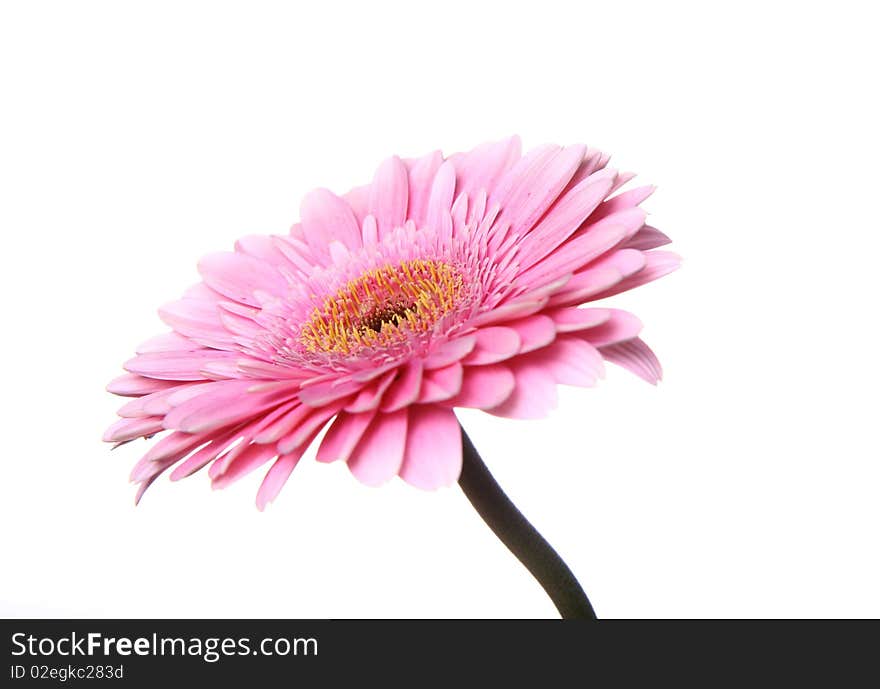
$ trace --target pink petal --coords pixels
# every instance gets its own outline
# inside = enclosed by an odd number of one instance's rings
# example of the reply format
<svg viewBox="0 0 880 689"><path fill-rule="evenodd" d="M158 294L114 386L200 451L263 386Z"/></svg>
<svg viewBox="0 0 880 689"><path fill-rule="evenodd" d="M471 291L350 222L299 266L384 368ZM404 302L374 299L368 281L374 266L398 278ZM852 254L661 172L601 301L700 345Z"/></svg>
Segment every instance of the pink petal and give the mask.
<svg viewBox="0 0 880 689"><path fill-rule="evenodd" d="M549 297L558 292L571 280L573 274L569 273L564 275L556 276L550 279L546 279L522 286L514 292L516 296L512 301L519 302Z"/></svg>
<svg viewBox="0 0 880 689"><path fill-rule="evenodd" d="M587 232L570 240L543 260L526 270L517 277L517 284L541 284L557 277L574 272L610 249L626 237L629 230L625 225L605 225L592 228Z"/></svg>
<svg viewBox="0 0 880 689"><path fill-rule="evenodd" d="M604 374L604 368L601 355L595 348L583 339L571 337L560 337L552 345L527 355L528 363L551 374L557 383L585 387L593 386Z"/></svg>
<svg viewBox="0 0 880 689"><path fill-rule="evenodd" d="M375 217L369 214L364 220L362 224L362 237L364 246L368 247L376 245L378 242L378 226Z"/></svg>
<svg viewBox="0 0 880 689"><path fill-rule="evenodd" d="M143 458L137 462L131 473L130 478L131 482L147 484L139 491L135 503L136 505L148 486L163 473L177 462L180 457L176 457L158 461L147 461Z"/></svg>
<svg viewBox="0 0 880 689"><path fill-rule="evenodd" d="M572 284L584 277L590 270L601 267L611 267L618 271L624 278L639 271L647 264L644 252L629 248L626 249L618 249L591 263L589 267L583 271L575 274L571 281L566 285L566 289L570 288Z"/></svg>
<svg viewBox="0 0 880 689"><path fill-rule="evenodd" d="M509 169L520 159L521 151L521 143L519 137L515 136L505 140L483 144L467 153L454 155L450 157L454 164L458 175L460 190L472 197L480 190L491 192Z"/></svg>
<svg viewBox="0 0 880 689"><path fill-rule="evenodd" d="M231 379L240 377L238 365L238 359L229 357L221 360L209 361L203 364L200 370L204 377L215 381Z"/></svg>
<svg viewBox="0 0 880 689"><path fill-rule="evenodd" d="M202 346L176 332L172 332L156 336L140 344L136 349L136 354L155 353L182 351L193 351L204 348Z"/></svg>
<svg viewBox="0 0 880 689"><path fill-rule="evenodd" d="M606 309L588 308L579 308L565 307L548 312L555 324L558 333L563 333L589 329L607 322L611 316L611 312Z"/></svg>
<svg viewBox="0 0 880 689"><path fill-rule="evenodd" d="M354 398L345 408L346 412L359 413L374 410L379 406L385 392L398 375L396 369L387 373L377 381L369 383L358 392Z"/></svg>
<svg viewBox="0 0 880 689"><path fill-rule="evenodd" d="M445 161L439 169L434 179L430 194L426 219L427 227L438 229L443 224L452 206L456 180L456 174L454 166L450 161Z"/></svg>
<svg viewBox="0 0 880 689"><path fill-rule="evenodd" d="M453 222L450 210L444 210L440 209L433 217L431 227L436 231L436 241L442 246L449 246L453 240Z"/></svg>
<svg viewBox="0 0 880 689"><path fill-rule="evenodd" d="M152 435L164 430L161 417L141 417L132 419L125 418L119 420L110 426L104 433L103 438L104 442L125 442L137 438Z"/></svg>
<svg viewBox="0 0 880 689"><path fill-rule="evenodd" d="M293 265L279 248L277 238L270 235L249 235L236 240L234 247L236 251L264 261L269 264L276 267L289 268L293 267Z"/></svg>
<svg viewBox="0 0 880 689"><path fill-rule="evenodd" d="M643 269L633 274L606 290L596 295L595 299L605 298L624 291L630 290L669 274L678 268L681 263L681 258L673 252L661 251L651 251L643 254L645 261L645 265Z"/></svg>
<svg viewBox="0 0 880 689"><path fill-rule="evenodd" d="M292 231L299 229L300 238L281 236L273 236L272 239L277 248L294 268L293 275L305 276L311 274L316 264L325 264L326 252L323 248L316 255L308 245L302 233L302 226L298 224L293 226Z"/></svg>
<svg viewBox="0 0 880 689"><path fill-rule="evenodd" d="M203 394L176 407L165 416L165 424L167 428L197 433L215 429L252 418L291 400L297 390L297 385L293 383L258 392L251 392L249 387L254 381L221 381L205 388L211 388Z"/></svg>
<svg viewBox="0 0 880 689"><path fill-rule="evenodd" d="M580 144L562 149L552 146L538 148L523 157L507 174L491 197L491 201L496 201L501 205L503 217L511 221L511 229L515 234L531 228L556 199L574 174L583 158L585 147Z"/></svg>
<svg viewBox="0 0 880 689"><path fill-rule="evenodd" d="M626 242L624 246L627 248L637 249L641 251L646 251L671 243L671 239L663 233L652 226L644 225L635 235Z"/></svg>
<svg viewBox="0 0 880 689"><path fill-rule="evenodd" d="M351 379L358 382L367 382L376 379L383 375L388 371L396 369L400 364L393 362L387 364L374 366L370 368L364 369L357 371L351 375Z"/></svg>
<svg viewBox="0 0 880 689"><path fill-rule="evenodd" d="M301 404L297 399L280 408L281 412L276 415L273 411L273 419L267 423L262 424L262 428L254 435L254 442L261 444L272 444L276 443L298 426L311 414L314 408Z"/></svg>
<svg viewBox="0 0 880 689"><path fill-rule="evenodd" d="M179 432L173 432L160 440L150 448L144 457L145 460L154 462L161 461L172 458L176 461L210 439L210 437L203 435L197 435Z"/></svg>
<svg viewBox="0 0 880 689"><path fill-rule="evenodd" d="M113 380L106 386L106 390L111 393L122 396L137 397L161 390L175 387L179 385L177 381L172 381L143 377L139 375L129 373L121 375Z"/></svg>
<svg viewBox="0 0 880 689"><path fill-rule="evenodd" d="M466 335L442 343L434 347L431 352L424 360L424 367L428 370L445 367L460 360L471 352L474 348L476 344L476 337L472 335Z"/></svg>
<svg viewBox="0 0 880 689"><path fill-rule="evenodd" d="M496 363L507 359L520 352L521 340L516 330L506 327L497 326L480 329L476 333L476 344L473 351L461 361L466 365L479 365Z"/></svg>
<svg viewBox="0 0 880 689"><path fill-rule="evenodd" d="M233 461L252 443L263 444L270 444L265 442L261 442L257 439L271 429L275 429L280 420L283 420L302 407L297 400L292 400L263 415L256 416L238 425L240 442L210 467L209 475L213 478L225 472Z"/></svg>
<svg viewBox="0 0 880 689"><path fill-rule="evenodd" d="M241 374L257 379L280 381L288 380L295 381L304 381L314 375L314 373L305 369L296 368L291 365L279 365L248 357L242 357L236 361L237 368Z"/></svg>
<svg viewBox="0 0 880 689"><path fill-rule="evenodd" d="M484 326L508 320L523 318L538 312L543 309L547 302L547 297L532 298L528 297L514 300L486 311L472 319L469 324L475 326Z"/></svg>
<svg viewBox="0 0 880 689"><path fill-rule="evenodd" d="M415 360L399 369L398 376L384 394L381 408L383 412L393 412L403 408L415 402L418 398L422 383L423 367L421 361Z"/></svg>
<svg viewBox="0 0 880 689"><path fill-rule="evenodd" d="M461 389L457 395L444 403L445 406L484 409L496 407L507 400L515 388L515 379L511 369L504 365L498 364L470 367L464 369Z"/></svg>
<svg viewBox="0 0 880 689"><path fill-rule="evenodd" d="M172 409L190 400L210 392L215 391L218 387L216 381L204 381L202 382L179 384L174 387L174 389L168 391L167 403ZM222 383L222 385L234 385L234 383ZM169 413L167 411L162 413Z"/></svg>
<svg viewBox="0 0 880 689"><path fill-rule="evenodd" d="M280 440L277 444L278 451L283 454L291 452L309 437L317 433L342 407L342 403L338 402L319 409L313 410L311 414L305 418L299 426L289 434Z"/></svg>
<svg viewBox="0 0 880 689"><path fill-rule="evenodd" d="M263 380L252 380L226 381L218 381L221 382L227 382L231 384L234 382L245 383L249 383L250 387L246 388L248 393L267 393L274 391L289 393L305 384L300 378L292 378L288 379L282 378L276 380L271 379Z"/></svg>
<svg viewBox="0 0 880 689"><path fill-rule="evenodd" d="M519 350L520 354L536 350L549 344L556 338L556 327L553 319L545 314L530 316L507 323L506 326L514 330L518 333L521 342Z"/></svg>
<svg viewBox="0 0 880 689"><path fill-rule="evenodd" d="M452 410L432 405L417 405L410 409L409 427L407 431L404 458L399 473L406 482L421 489L432 490L455 483L460 476L462 465L461 429Z"/></svg>
<svg viewBox="0 0 880 689"><path fill-rule="evenodd" d="M552 307L565 305L580 304L590 300L595 295L619 283L624 278L617 269L606 266L588 269L577 274L566 288L550 298L548 305Z"/></svg>
<svg viewBox="0 0 880 689"><path fill-rule="evenodd" d="M572 237L572 239L594 232L598 229L608 226L622 226L626 228L625 239L628 240L638 232L644 225L647 215L646 211L638 207L630 207L612 213L598 220L591 217L582 225Z"/></svg>
<svg viewBox="0 0 880 689"><path fill-rule="evenodd" d="M414 220L419 227L423 226L427 214L428 202L435 176L443 161L440 151L435 151L417 160L407 164L408 170L409 197L407 214L409 218Z"/></svg>
<svg viewBox="0 0 880 689"><path fill-rule="evenodd" d="M555 378L551 372L534 363L526 362L515 361L512 369L515 380L515 389L503 403L487 410L491 414L510 418L529 419L543 418L553 409L557 406L558 399ZM539 353L544 350L539 350L534 353Z"/></svg>
<svg viewBox="0 0 880 689"><path fill-rule="evenodd" d="M330 462L338 460L347 461L376 414L376 409L363 413L352 414L341 411L329 428L322 441L317 454L317 462Z"/></svg>
<svg viewBox="0 0 880 689"><path fill-rule="evenodd" d="M463 377L463 366L457 362L446 367L425 372L419 397L418 402L422 404L447 400L458 394L461 390Z"/></svg>
<svg viewBox="0 0 880 689"><path fill-rule="evenodd" d="M231 312L221 305L219 308L219 318L224 328L240 342L252 342L264 332L264 328L255 321L252 317L245 315Z"/></svg>
<svg viewBox="0 0 880 689"><path fill-rule="evenodd" d="M170 480L176 481L191 475L202 468L215 459L238 437L239 429L234 429L231 431L220 435L216 437L204 447L195 452L174 469L170 476Z"/></svg>
<svg viewBox="0 0 880 689"><path fill-rule="evenodd" d="M408 199L408 177L406 167L399 157L395 156L388 159L379 166L372 183L369 201L369 213L375 217L378 224L380 235L403 225L406 219Z"/></svg>
<svg viewBox="0 0 880 689"><path fill-rule="evenodd" d="M359 392L364 386L363 382L349 379L349 380L334 379L305 387L299 392L299 397L303 404L313 407L320 407L326 404Z"/></svg>
<svg viewBox="0 0 880 689"><path fill-rule="evenodd" d="M654 352L639 338L604 347L599 350L602 356L614 363L623 367L652 384L656 384L662 379L662 367Z"/></svg>
<svg viewBox="0 0 880 689"><path fill-rule="evenodd" d="M172 407L171 398L179 392L198 387L201 383L196 384L185 384L160 390L134 399L122 406L117 412L120 417L129 418L134 418L146 416L161 416L170 411Z"/></svg>
<svg viewBox="0 0 880 689"><path fill-rule="evenodd" d="M313 436L289 454L279 456L270 468L258 490L256 503L259 510L263 511L267 505L275 499L315 436Z"/></svg>
<svg viewBox="0 0 880 689"><path fill-rule="evenodd" d="M344 267L348 261L350 253L347 247L338 240L332 240L328 246L331 262L338 267Z"/></svg>
<svg viewBox="0 0 880 689"><path fill-rule="evenodd" d="M147 481L163 472L176 461L176 459L156 461L149 461L143 456L133 468L130 474L130 481L135 482L140 482Z"/></svg>
<svg viewBox="0 0 880 689"><path fill-rule="evenodd" d="M467 218L467 222L477 224L482 221L486 213L487 193L485 190L480 190L472 196L469 196L469 214ZM467 193L462 190L461 194Z"/></svg>
<svg viewBox="0 0 880 689"><path fill-rule="evenodd" d="M351 454L348 463L351 472L362 482L368 485L378 485L389 480L398 473L403 459L407 433L408 407L389 414L381 413L377 414Z"/></svg>
<svg viewBox="0 0 880 689"><path fill-rule="evenodd" d="M503 207L511 198L515 198L518 192L527 187L526 182L530 181L536 176L558 155L562 148L556 145L547 144L531 149L516 161L499 180L495 188L488 190L490 203L496 203Z"/></svg>
<svg viewBox="0 0 880 689"><path fill-rule="evenodd" d="M637 187L617 195L607 200L600 205L593 217L592 220L598 220L618 211L637 206L649 197L655 191L656 187L652 185Z"/></svg>
<svg viewBox="0 0 880 689"><path fill-rule="evenodd" d="M305 239L312 251L320 255L326 253L328 245L335 239L351 250L359 249L362 244L360 227L352 209L345 201L326 189L316 189L305 196L300 207L301 222Z"/></svg>
<svg viewBox="0 0 880 689"><path fill-rule="evenodd" d="M625 278L643 269L646 263L645 255L640 251L633 249L619 249L602 257L591 263L589 267L575 274L562 290L551 297L549 304L553 306L573 304L579 304L589 300L594 300L600 294L620 283Z"/></svg>
<svg viewBox="0 0 880 689"><path fill-rule="evenodd" d="M454 228L457 228L459 232L464 232L468 210L468 197L462 193L457 196L453 204L450 212L453 222ZM459 235L463 236L467 235Z"/></svg>
<svg viewBox="0 0 880 689"><path fill-rule="evenodd" d="M141 483L135 498L135 505L138 505L143 496L152 483L174 463L170 461L155 463L148 477L145 478Z"/></svg>
<svg viewBox="0 0 880 689"><path fill-rule="evenodd" d="M578 169L575 173L570 183L570 187L574 187L588 177L605 168L611 156L599 150L588 147L583 160Z"/></svg>
<svg viewBox="0 0 880 689"><path fill-rule="evenodd" d="M549 254L573 234L607 195L614 180L606 175L586 179L560 199L540 222L523 239L520 245L521 266L524 268L532 265Z"/></svg>
<svg viewBox="0 0 880 689"><path fill-rule="evenodd" d="M612 189L612 193L616 192L630 181L636 176L636 173L630 172L618 172L615 179L615 183Z"/></svg>
<svg viewBox="0 0 880 689"><path fill-rule="evenodd" d="M212 488L217 489L224 488L271 460L278 455L278 450L272 445L249 444L243 448L225 468L223 472L212 477Z"/></svg>
<svg viewBox="0 0 880 689"><path fill-rule="evenodd" d="M229 443L226 451L213 462L209 469L208 474L212 480L224 473L231 464L236 460L239 455L252 446L252 441L253 433L247 429L249 425L245 423L240 426L240 430L233 442Z"/></svg>
<svg viewBox="0 0 880 689"><path fill-rule="evenodd" d="M221 294L238 302L252 306L260 306L261 302L255 293L262 292L277 296L283 296L288 289L288 283L273 266L262 260L243 254L228 252L208 254L198 264L199 271L207 285Z"/></svg>
<svg viewBox="0 0 880 689"><path fill-rule="evenodd" d="M343 199L347 202L354 212L359 223L363 223L364 219L369 212L369 201L371 189L371 185L364 185L352 189L343 195Z"/></svg>
<svg viewBox="0 0 880 689"><path fill-rule="evenodd" d="M641 321L631 313L616 309L608 309L610 316L605 323L596 327L576 333L576 336L581 337L596 347L603 347L636 337L643 327Z"/></svg>
<svg viewBox="0 0 880 689"><path fill-rule="evenodd" d="M184 291L183 298L205 302L211 304L217 304L224 299L222 295L212 289L203 282L199 282L192 285Z"/></svg>
<svg viewBox="0 0 880 689"><path fill-rule="evenodd" d="M235 348L235 341L233 335L227 331L221 320L217 301L190 298L186 298L166 304L159 309L159 315L162 321L179 333L203 346L218 349L230 350Z"/></svg>

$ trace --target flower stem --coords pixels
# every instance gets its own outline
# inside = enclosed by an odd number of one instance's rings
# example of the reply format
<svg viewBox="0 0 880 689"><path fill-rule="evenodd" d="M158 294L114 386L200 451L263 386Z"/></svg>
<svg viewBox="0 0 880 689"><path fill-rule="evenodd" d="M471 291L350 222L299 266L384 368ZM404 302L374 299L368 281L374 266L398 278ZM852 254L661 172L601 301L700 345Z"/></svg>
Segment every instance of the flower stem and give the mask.
<svg viewBox="0 0 880 689"><path fill-rule="evenodd" d="M587 596L569 568L552 547L522 514L504 492L489 471L466 432L462 427L463 455L463 465L459 484L472 505L495 534L522 563L542 586L559 611L563 619L596 619L595 613Z"/></svg>

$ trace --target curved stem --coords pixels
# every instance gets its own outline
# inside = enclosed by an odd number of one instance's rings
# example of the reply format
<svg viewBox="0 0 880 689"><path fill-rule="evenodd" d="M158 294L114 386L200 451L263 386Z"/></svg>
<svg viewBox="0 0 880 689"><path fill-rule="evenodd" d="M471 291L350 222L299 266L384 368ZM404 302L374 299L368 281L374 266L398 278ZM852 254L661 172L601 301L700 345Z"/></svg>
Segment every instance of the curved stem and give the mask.
<svg viewBox="0 0 880 689"><path fill-rule="evenodd" d="M588 598L569 568L552 547L520 512L503 491L485 465L465 430L461 427L463 446L463 465L459 484L472 505L496 535L523 564L539 582L558 609L563 619L596 619L596 615Z"/></svg>

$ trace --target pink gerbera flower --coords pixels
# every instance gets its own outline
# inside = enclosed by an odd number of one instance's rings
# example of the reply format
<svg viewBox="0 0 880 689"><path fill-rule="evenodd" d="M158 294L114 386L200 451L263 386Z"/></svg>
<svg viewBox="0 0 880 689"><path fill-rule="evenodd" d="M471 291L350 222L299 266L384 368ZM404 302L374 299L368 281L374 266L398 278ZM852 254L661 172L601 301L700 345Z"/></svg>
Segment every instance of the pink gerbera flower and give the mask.
<svg viewBox="0 0 880 689"><path fill-rule="evenodd" d="M639 205L652 191L652 186L617 192L633 176L606 167L608 156L582 145L540 147L521 156L517 137L444 158L439 151L411 161L392 157L379 166L372 183L340 197L325 189L312 192L302 201L301 220L287 235L249 236L238 241L233 252L209 255L198 264L202 281L158 313L172 331L142 344L107 390L133 399L119 410L120 419L103 436L114 444L167 432L136 465L131 478L140 484L139 496L165 470L176 480L206 467L215 487L221 487L270 462L256 499L260 510L275 497L321 429L330 424L317 452L318 462L345 461L359 481L376 486L397 475L416 487L430 489L456 482L462 469L462 436L453 408L470 406L505 418L543 417L556 403L556 384L592 386L603 373L603 359L623 366L652 383L661 377L659 362L638 336L641 325L636 317L622 310L579 306L652 281L678 267L678 256L655 249L670 240L648 224Z"/></svg>

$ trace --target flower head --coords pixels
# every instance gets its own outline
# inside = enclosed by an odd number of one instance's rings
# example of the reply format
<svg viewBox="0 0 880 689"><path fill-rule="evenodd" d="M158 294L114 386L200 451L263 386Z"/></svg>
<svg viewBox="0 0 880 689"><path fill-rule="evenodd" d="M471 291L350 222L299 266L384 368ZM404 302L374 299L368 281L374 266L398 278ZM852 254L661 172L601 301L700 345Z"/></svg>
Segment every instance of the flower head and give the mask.
<svg viewBox="0 0 880 689"><path fill-rule="evenodd" d="M580 306L656 279L678 267L677 255L655 249L670 240L648 224L639 205L653 190L650 186L618 191L632 176L606 167L609 157L585 146L544 146L522 155L516 137L443 158L439 151L414 160L388 159L378 169L371 184L340 197L324 189L309 193L301 205L301 220L287 235L249 236L237 241L234 252L209 255L198 264L202 281L158 313L172 331L143 343L107 390L133 398L118 411L121 419L108 429L103 439L119 443L168 431L135 466L131 479L141 484L138 496L166 469L177 480L206 467L216 488L271 462L256 499L261 509L276 496L305 451L325 425L330 425L317 451L317 461L344 460L359 480L377 485L397 475L426 490L457 481L461 468L461 434L453 409L466 406L509 418L543 417L556 403L556 384L592 386L603 373L603 359L615 362L652 383L662 375L656 357L638 337L641 323L624 310Z"/></svg>

